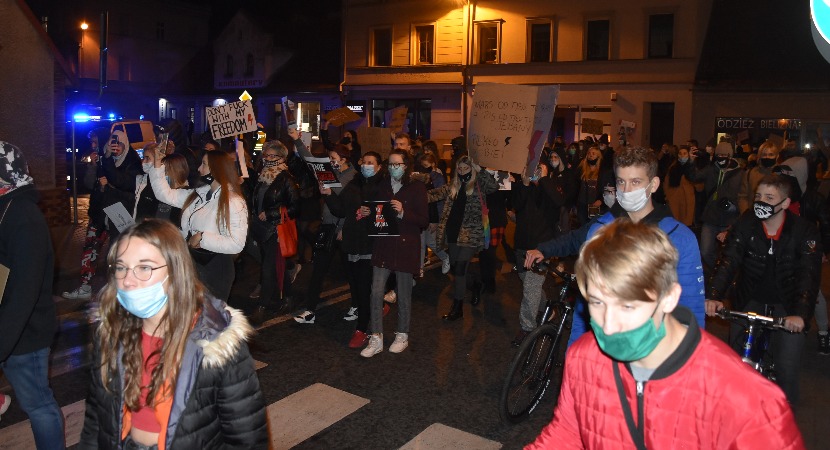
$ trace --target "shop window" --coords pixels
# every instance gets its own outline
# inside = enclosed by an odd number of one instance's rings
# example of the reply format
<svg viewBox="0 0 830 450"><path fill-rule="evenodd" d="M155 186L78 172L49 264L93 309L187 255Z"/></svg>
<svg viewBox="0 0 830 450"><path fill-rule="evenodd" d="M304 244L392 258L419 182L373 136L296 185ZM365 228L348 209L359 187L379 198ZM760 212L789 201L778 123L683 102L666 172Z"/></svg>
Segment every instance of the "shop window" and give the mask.
<svg viewBox="0 0 830 450"><path fill-rule="evenodd" d="M602 20L589 20L586 24L586 60L609 60L610 35L610 21L606 19Z"/></svg>
<svg viewBox="0 0 830 450"><path fill-rule="evenodd" d="M673 34L674 14L657 14L649 16L648 53L648 58L671 58L673 55Z"/></svg>
<svg viewBox="0 0 830 450"><path fill-rule="evenodd" d="M392 66L392 28L377 28L372 30L371 55L371 66Z"/></svg>
<svg viewBox="0 0 830 450"><path fill-rule="evenodd" d="M435 42L435 25L419 25L414 27L414 40L415 64L434 64Z"/></svg>
<svg viewBox="0 0 830 450"><path fill-rule="evenodd" d="M385 112L396 107L401 106L407 107L406 131L411 137L421 136L425 139L430 139L431 121L431 99L373 99L371 102L371 126L376 127L385 127Z"/></svg>
<svg viewBox="0 0 830 450"><path fill-rule="evenodd" d="M475 53L476 57L475 62L478 64L498 64L500 61L500 34L501 22L480 22L475 24Z"/></svg>

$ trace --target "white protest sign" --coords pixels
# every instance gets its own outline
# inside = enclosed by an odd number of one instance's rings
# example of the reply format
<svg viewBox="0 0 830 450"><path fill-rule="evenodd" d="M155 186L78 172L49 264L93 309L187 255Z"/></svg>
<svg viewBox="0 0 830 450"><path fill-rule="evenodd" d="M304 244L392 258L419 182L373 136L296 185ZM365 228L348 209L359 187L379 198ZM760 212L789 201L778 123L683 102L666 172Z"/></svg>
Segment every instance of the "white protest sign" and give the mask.
<svg viewBox="0 0 830 450"><path fill-rule="evenodd" d="M511 85L492 83L478 83L475 88L470 118L468 146L470 155L476 163L487 168L517 173L523 173L526 167L535 167L550 129L559 91L559 86L543 86Z"/></svg>
<svg viewBox="0 0 830 450"><path fill-rule="evenodd" d="M313 171L318 182L322 183L324 187L328 188L337 187L342 187L333 168L329 157L305 157L304 159L308 166Z"/></svg>
<svg viewBox="0 0 830 450"><path fill-rule="evenodd" d="M103 209L109 219L116 227L119 232L123 232L127 228L135 223L130 213L126 209L124 205L120 202L117 203Z"/></svg>
<svg viewBox="0 0 830 450"><path fill-rule="evenodd" d="M215 107L206 108L208 124L212 137L217 140L223 138L256 131L257 125L251 102L248 100L237 102L229 103Z"/></svg>

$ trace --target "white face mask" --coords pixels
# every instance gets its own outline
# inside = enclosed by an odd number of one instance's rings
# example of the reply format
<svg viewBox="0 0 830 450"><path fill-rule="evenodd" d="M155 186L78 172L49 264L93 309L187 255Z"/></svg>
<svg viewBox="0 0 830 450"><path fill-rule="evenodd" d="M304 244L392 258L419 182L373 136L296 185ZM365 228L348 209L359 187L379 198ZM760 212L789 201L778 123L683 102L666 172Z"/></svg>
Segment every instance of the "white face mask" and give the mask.
<svg viewBox="0 0 830 450"><path fill-rule="evenodd" d="M604 192L603 195L603 200L607 207L611 208L615 202L616 200L615 193L611 192Z"/></svg>
<svg viewBox="0 0 830 450"><path fill-rule="evenodd" d="M623 192L618 189L616 193L616 198L619 204L628 212L635 212L641 210L646 204L649 198L647 191L651 184L650 182L646 187L629 192Z"/></svg>
<svg viewBox="0 0 830 450"><path fill-rule="evenodd" d="M149 174L150 170L153 168L154 164L152 163L142 163L142 168L144 173Z"/></svg>

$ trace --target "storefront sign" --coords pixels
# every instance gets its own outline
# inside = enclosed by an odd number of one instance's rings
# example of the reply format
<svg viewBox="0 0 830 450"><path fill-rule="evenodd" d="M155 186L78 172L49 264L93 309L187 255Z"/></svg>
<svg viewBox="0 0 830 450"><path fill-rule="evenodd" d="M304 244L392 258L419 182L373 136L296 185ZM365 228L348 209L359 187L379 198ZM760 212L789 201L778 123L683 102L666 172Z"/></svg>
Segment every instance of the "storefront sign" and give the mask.
<svg viewBox="0 0 830 450"><path fill-rule="evenodd" d="M735 136L737 141L742 143L746 141L758 143L769 138L771 133L781 137L786 131L788 136L799 135L802 127L802 120L798 119L752 118L750 117L717 117L715 120L715 133L727 133Z"/></svg>

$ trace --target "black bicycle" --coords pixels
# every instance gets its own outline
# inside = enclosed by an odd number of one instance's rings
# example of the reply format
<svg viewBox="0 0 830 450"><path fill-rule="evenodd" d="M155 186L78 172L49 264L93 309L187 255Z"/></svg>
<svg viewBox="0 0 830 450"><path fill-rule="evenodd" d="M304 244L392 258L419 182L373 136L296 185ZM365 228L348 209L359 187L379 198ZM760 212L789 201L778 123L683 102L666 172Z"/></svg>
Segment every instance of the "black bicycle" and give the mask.
<svg viewBox="0 0 830 450"><path fill-rule="evenodd" d="M716 312L718 316L728 321L741 325L744 329L739 353L743 361L771 381L775 381L776 377L774 364L768 352L772 330L783 330L789 332L783 325L784 318L775 318L751 312L745 313L721 309Z"/></svg>
<svg viewBox="0 0 830 450"><path fill-rule="evenodd" d="M502 420L506 423L515 424L527 419L542 399L550 383L554 370L560 371L563 366L562 352L563 342L567 343L569 328L573 313L575 275L566 273L562 264L555 269L544 262L540 262L533 270L538 273L550 273L559 277L562 281L558 297L548 296L545 308L538 319L539 326L525 337L510 365L508 373L500 396L499 413Z"/></svg>

